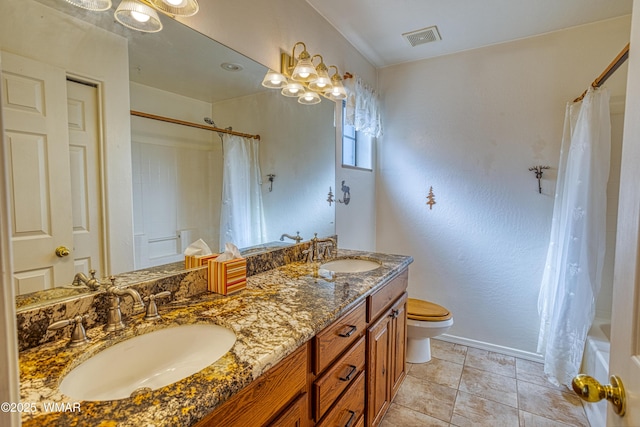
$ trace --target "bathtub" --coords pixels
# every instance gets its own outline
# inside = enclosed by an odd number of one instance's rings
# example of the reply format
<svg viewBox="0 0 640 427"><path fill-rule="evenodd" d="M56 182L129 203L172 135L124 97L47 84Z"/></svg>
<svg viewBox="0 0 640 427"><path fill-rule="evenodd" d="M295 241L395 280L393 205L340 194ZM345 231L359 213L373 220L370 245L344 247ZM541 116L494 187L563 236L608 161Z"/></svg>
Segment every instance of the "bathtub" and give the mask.
<svg viewBox="0 0 640 427"><path fill-rule="evenodd" d="M609 378L610 331L611 329L610 319L603 319L595 318L586 340L581 372L595 378L602 384L609 384ZM591 403L584 406L586 414L591 426L602 426L606 425L607 400L603 400L596 403Z"/></svg>

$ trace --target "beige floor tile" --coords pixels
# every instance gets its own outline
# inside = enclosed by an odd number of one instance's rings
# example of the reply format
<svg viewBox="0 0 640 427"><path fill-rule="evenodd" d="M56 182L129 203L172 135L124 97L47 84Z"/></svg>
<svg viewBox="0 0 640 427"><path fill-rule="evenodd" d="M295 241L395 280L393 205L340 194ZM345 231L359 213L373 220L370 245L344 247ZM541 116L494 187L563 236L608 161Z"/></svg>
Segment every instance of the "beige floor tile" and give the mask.
<svg viewBox="0 0 640 427"><path fill-rule="evenodd" d="M556 421L523 411L521 409L520 414L520 427L566 427L569 425L567 424Z"/></svg>
<svg viewBox="0 0 640 427"><path fill-rule="evenodd" d="M469 347L465 361L465 366L487 371L510 377L515 378L515 357L505 355L475 348Z"/></svg>
<svg viewBox="0 0 640 427"><path fill-rule="evenodd" d="M458 388L463 369L463 365L435 358L432 358L431 361L420 364L413 364L409 370L408 375L449 387L454 389Z"/></svg>
<svg viewBox="0 0 640 427"><path fill-rule="evenodd" d="M453 389L408 375L405 379L394 400L394 403L428 415L444 421L449 422L452 413L457 391Z"/></svg>
<svg viewBox="0 0 640 427"><path fill-rule="evenodd" d="M580 398L576 395L571 393L567 393L523 381L518 381L518 392L519 408L527 412L567 424L575 426L589 426Z"/></svg>
<svg viewBox="0 0 640 427"><path fill-rule="evenodd" d="M460 383L459 390L490 400L517 408L518 406L518 401L516 380L517 379L465 366L462 375Z"/></svg>
<svg viewBox="0 0 640 427"><path fill-rule="evenodd" d="M457 397L451 422L454 426L465 427L517 427L519 423L518 409L460 391Z"/></svg>
<svg viewBox="0 0 640 427"><path fill-rule="evenodd" d="M449 427L448 423L411 409L394 403L392 403L388 411L380 425L380 427Z"/></svg>
<svg viewBox="0 0 640 427"><path fill-rule="evenodd" d="M525 381L557 390L564 391L569 391L565 386L557 386L549 382L544 371L544 365L541 363L516 358L516 379Z"/></svg>
<svg viewBox="0 0 640 427"><path fill-rule="evenodd" d="M467 346L447 342L435 339L431 339L431 351L432 357L460 364L464 364L467 351Z"/></svg>

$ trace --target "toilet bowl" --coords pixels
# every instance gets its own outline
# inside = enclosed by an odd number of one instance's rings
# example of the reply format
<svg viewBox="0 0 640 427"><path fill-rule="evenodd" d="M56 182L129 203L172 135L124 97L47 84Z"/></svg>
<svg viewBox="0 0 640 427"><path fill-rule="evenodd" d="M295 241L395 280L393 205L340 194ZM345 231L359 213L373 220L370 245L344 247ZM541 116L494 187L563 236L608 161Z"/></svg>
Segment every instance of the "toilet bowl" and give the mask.
<svg viewBox="0 0 640 427"><path fill-rule="evenodd" d="M406 360L410 363L424 363L431 360L430 338L438 336L446 332L453 324L453 318L451 313L444 307L430 302L417 299L409 298L407 302L407 349Z"/></svg>

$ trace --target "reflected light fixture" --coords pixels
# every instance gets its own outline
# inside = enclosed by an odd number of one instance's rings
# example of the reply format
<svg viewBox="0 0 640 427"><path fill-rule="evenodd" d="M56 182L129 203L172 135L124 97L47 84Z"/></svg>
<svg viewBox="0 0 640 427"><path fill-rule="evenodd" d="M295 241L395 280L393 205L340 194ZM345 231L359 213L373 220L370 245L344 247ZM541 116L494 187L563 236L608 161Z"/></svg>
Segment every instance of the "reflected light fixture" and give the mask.
<svg viewBox="0 0 640 427"><path fill-rule="evenodd" d="M195 15L199 10L199 6L196 0L145 0L155 8L167 14L177 16L186 17Z"/></svg>
<svg viewBox="0 0 640 427"><path fill-rule="evenodd" d="M270 68L262 81L262 86L269 88L281 89L281 94L288 97L297 97L300 104L311 105L321 102L320 95L334 101L344 100L347 96L338 68L334 65L327 67L322 56L318 54L311 56L308 52L303 42L297 42L292 49L291 56L283 52L281 55L280 74ZM296 59L295 51L298 46L302 46L302 51ZM319 57L319 62L317 66L312 62ZM330 77L329 73L331 68L336 70Z"/></svg>
<svg viewBox="0 0 640 427"><path fill-rule="evenodd" d="M183 17L192 16L198 12L199 6L196 0L122 0L116 9L114 15L116 20L121 24L131 29L144 32L157 32L162 30L163 26L159 17L157 11L161 12L172 17L178 16ZM104 11L110 9L112 5L112 0L65 0L69 3L78 7L94 11Z"/></svg>
<svg viewBox="0 0 640 427"><path fill-rule="evenodd" d="M144 32L159 32L163 27L156 10L148 5L136 0L122 0L115 13L115 18L118 22L127 27L136 30Z"/></svg>
<svg viewBox="0 0 640 427"><path fill-rule="evenodd" d="M75 6L85 9L93 11L103 11L107 10L111 8L112 4L111 0L65 0L69 3Z"/></svg>

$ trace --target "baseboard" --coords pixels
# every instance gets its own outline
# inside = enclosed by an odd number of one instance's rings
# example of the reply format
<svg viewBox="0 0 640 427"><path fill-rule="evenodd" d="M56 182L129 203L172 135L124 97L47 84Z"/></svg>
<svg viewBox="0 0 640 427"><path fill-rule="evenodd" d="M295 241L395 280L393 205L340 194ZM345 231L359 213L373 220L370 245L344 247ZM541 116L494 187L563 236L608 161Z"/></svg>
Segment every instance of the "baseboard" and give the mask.
<svg viewBox="0 0 640 427"><path fill-rule="evenodd" d="M512 348L462 337L455 336L447 334L444 334L437 337L436 339L457 344L499 353L527 360L542 363L544 362L543 355Z"/></svg>

